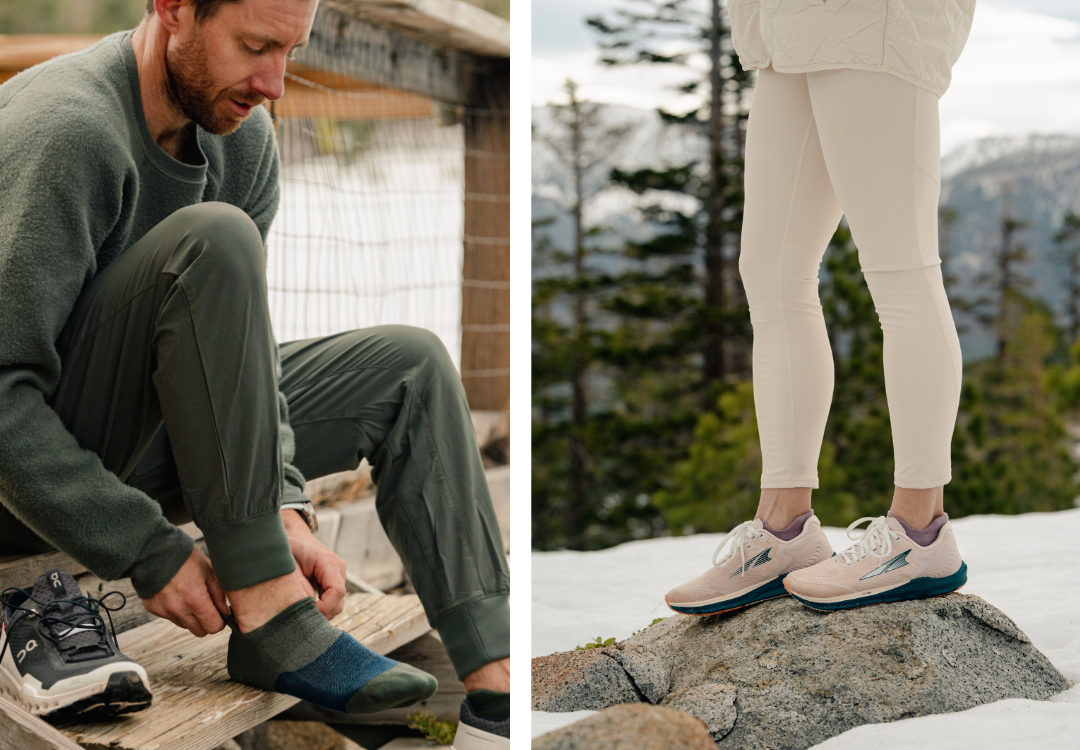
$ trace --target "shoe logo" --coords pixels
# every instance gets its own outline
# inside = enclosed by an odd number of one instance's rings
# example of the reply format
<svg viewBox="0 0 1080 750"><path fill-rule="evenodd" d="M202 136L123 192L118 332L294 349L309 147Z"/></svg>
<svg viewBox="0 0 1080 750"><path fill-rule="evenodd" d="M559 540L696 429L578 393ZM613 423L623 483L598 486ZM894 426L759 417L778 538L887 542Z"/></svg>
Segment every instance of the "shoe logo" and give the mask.
<svg viewBox="0 0 1080 750"><path fill-rule="evenodd" d="M29 640L25 645L23 649L18 652L17 657L18 663L22 663L28 653L36 648L37 644L35 640Z"/></svg>
<svg viewBox="0 0 1080 750"><path fill-rule="evenodd" d="M863 580L883 574L907 565L906 557L912 550L907 550L899 555L863 576L858 580Z"/></svg>
<svg viewBox="0 0 1080 750"><path fill-rule="evenodd" d="M769 557L770 547L746 561L744 565L734 572L729 578L732 578L743 573L753 567L772 561L773 560Z"/></svg>

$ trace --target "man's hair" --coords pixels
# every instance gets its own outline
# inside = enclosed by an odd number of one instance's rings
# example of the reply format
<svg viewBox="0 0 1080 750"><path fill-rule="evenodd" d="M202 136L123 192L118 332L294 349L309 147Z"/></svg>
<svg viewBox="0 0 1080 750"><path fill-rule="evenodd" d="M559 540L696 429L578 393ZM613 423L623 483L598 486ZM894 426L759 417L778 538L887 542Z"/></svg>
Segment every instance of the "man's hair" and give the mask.
<svg viewBox="0 0 1080 750"><path fill-rule="evenodd" d="M194 8L196 21L201 23L210 18L225 4L238 2L241 0L191 0L191 4ZM147 14L153 13L154 9L154 0L146 0Z"/></svg>

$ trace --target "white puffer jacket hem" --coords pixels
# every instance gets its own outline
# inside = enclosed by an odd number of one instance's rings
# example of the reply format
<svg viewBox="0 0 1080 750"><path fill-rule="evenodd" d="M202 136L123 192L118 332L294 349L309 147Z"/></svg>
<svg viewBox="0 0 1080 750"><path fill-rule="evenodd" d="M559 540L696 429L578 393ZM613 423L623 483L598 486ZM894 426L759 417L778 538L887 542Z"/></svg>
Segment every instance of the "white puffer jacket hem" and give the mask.
<svg viewBox="0 0 1080 750"><path fill-rule="evenodd" d="M777 72L794 73L843 68L890 73L941 97L950 85L952 67L961 54L970 31L976 0L727 0L732 28L732 41L744 69L763 69L771 65Z"/></svg>

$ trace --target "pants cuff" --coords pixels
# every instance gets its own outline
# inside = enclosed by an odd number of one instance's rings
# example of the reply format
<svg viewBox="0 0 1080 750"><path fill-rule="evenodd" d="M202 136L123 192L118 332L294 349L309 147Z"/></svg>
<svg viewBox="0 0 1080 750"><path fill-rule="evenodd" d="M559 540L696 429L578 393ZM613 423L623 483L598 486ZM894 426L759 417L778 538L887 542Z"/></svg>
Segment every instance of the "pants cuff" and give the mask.
<svg viewBox="0 0 1080 750"><path fill-rule="evenodd" d="M221 587L227 591L244 588L291 573L295 568L295 563L279 512L273 512L238 523L203 530L209 556Z"/></svg>
<svg viewBox="0 0 1080 750"><path fill-rule="evenodd" d="M911 489L927 489L934 488L948 484L951 480L951 472L934 477L926 478L906 478L898 476L894 476L894 483L896 487Z"/></svg>
<svg viewBox="0 0 1080 750"><path fill-rule="evenodd" d="M510 657L510 627L509 594L503 593L494 595L475 601L456 609L444 616L434 625L455 668L458 679L462 679L486 664Z"/></svg>
<svg viewBox="0 0 1080 750"><path fill-rule="evenodd" d="M819 488L819 480L817 476L785 477L767 477L762 474L760 485L761 489L772 488L786 488L807 487L815 489Z"/></svg>

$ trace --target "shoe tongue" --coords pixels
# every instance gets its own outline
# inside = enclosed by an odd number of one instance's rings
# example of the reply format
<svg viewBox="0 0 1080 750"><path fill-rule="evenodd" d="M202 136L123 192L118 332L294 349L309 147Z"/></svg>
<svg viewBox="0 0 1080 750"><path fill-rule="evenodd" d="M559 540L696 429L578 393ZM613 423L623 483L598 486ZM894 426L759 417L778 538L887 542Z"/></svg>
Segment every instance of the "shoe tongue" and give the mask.
<svg viewBox="0 0 1080 750"><path fill-rule="evenodd" d="M63 601L47 609L42 614L58 619L62 622L51 621L48 626L61 649L70 661L78 661L110 654L108 646L96 621L85 608L72 603ZM50 569L36 580L32 594L43 606L59 600L80 598L84 596L73 576L59 569Z"/></svg>
<svg viewBox="0 0 1080 750"><path fill-rule="evenodd" d="M891 530L904 537L908 536L901 522L894 516L887 516L887 525Z"/></svg>
<svg viewBox="0 0 1080 750"><path fill-rule="evenodd" d="M761 518L754 518L751 524L751 527L758 531L762 531L764 527L763 522Z"/></svg>
<svg viewBox="0 0 1080 750"><path fill-rule="evenodd" d="M82 594L75 579L68 572L57 569L50 569L44 574L38 577L35 583L32 594L34 598L43 603L48 603L57 599L67 599L81 596Z"/></svg>

